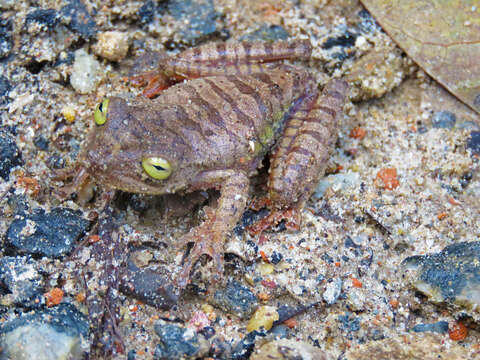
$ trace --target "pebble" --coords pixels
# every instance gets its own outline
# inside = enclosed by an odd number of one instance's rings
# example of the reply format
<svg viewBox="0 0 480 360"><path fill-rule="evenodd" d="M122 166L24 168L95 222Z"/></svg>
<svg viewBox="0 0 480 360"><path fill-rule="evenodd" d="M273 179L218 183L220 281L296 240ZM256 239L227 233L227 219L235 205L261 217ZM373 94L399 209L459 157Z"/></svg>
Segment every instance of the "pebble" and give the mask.
<svg viewBox="0 0 480 360"><path fill-rule="evenodd" d="M155 14L155 5L153 1L152 0L148 0L141 6L138 12L140 23L145 24L151 23L153 21Z"/></svg>
<svg viewBox="0 0 480 360"><path fill-rule="evenodd" d="M256 40L269 41L285 40L289 38L290 35L282 26L265 24L258 29L239 38L239 40L244 41L252 41Z"/></svg>
<svg viewBox="0 0 480 360"><path fill-rule="evenodd" d="M81 217L81 213L68 208L55 208L47 213L42 209L36 208L33 213L21 218L15 219L8 228L6 236L6 246L12 249L16 254L25 254L38 255L57 258L69 253L73 250L75 243L88 229L90 222Z"/></svg>
<svg viewBox="0 0 480 360"><path fill-rule="evenodd" d="M159 273L147 268L142 269L136 266L132 259L133 251L127 260L127 269L122 279L120 290L127 295L130 295L142 301L159 309L167 310L177 303L178 298L172 286L168 284L167 277Z"/></svg>
<svg viewBox="0 0 480 360"><path fill-rule="evenodd" d="M347 29L344 30L346 31L343 31L339 34L335 36L330 37L325 40L322 45L322 48L327 50L337 46L342 47L351 47L355 45L355 42L358 35L352 32Z"/></svg>
<svg viewBox="0 0 480 360"><path fill-rule="evenodd" d="M101 57L111 61L119 61L123 59L127 55L129 47L129 41L127 32L113 31L106 31L108 32L98 33L98 41L94 47L95 53Z"/></svg>
<svg viewBox="0 0 480 360"><path fill-rule="evenodd" d="M450 129L454 127L456 122L456 115L453 113L449 111L438 111L433 114L432 121L432 127L435 128L443 128Z"/></svg>
<svg viewBox="0 0 480 360"><path fill-rule="evenodd" d="M54 29L59 22L60 17L55 9L38 9L28 13L25 19L25 25L27 28L29 33L35 34L44 31L48 31Z"/></svg>
<svg viewBox="0 0 480 360"><path fill-rule="evenodd" d="M9 179L9 175L12 168L22 164L21 155L15 141L14 137L7 131L0 129L0 176L3 180L7 181Z"/></svg>
<svg viewBox="0 0 480 360"><path fill-rule="evenodd" d="M97 32L97 27L95 22L89 13L84 3L80 0L68 0L67 5L62 8L60 12L61 13L62 21L66 23L68 28L79 35L83 38L87 40L95 36Z"/></svg>
<svg viewBox="0 0 480 360"><path fill-rule="evenodd" d="M28 360L32 359L39 360L58 360L65 359L78 360L83 359L83 356L88 347L86 343L89 329L89 325L84 315L77 310L72 304L61 304L53 308L42 310L38 310L32 313L24 314L14 319L0 324L0 348L4 351L0 354L2 359Z"/></svg>
<svg viewBox="0 0 480 360"><path fill-rule="evenodd" d="M327 304L332 305L336 302L339 297L341 293L342 287L342 279L338 278L332 281L328 282L327 282L325 290L322 296L324 300Z"/></svg>
<svg viewBox="0 0 480 360"><path fill-rule="evenodd" d="M10 53L13 47L13 40L12 36L13 26L13 20L9 19L0 18L0 59L7 57Z"/></svg>
<svg viewBox="0 0 480 360"><path fill-rule="evenodd" d="M250 357L250 360L289 360L293 359L298 360L325 360L330 359L323 351L306 342L294 340L295 339L280 339L274 341L268 342L263 345L254 351Z"/></svg>
<svg viewBox="0 0 480 360"><path fill-rule="evenodd" d="M9 81L5 76L1 75L0 76L0 105L4 105L11 101L11 100L8 96L9 93L11 89L11 85Z"/></svg>
<svg viewBox="0 0 480 360"><path fill-rule="evenodd" d="M404 260L402 264L404 268L413 272L410 279L416 289L426 295L434 303L445 303L454 304L466 309L480 312L480 268L480 242L465 242L454 244L446 247L440 253L418 256L413 256Z"/></svg>
<svg viewBox="0 0 480 360"><path fill-rule="evenodd" d="M82 49L78 49L80 50L75 51L75 59L73 65L72 73L70 78L70 82L73 88L78 92L82 94L86 94L94 91L96 87L100 80L100 76L98 76L100 72L100 63L91 55L87 53Z"/></svg>
<svg viewBox="0 0 480 360"><path fill-rule="evenodd" d="M415 325L412 329L412 331L417 332L433 332L442 334L446 334L448 332L449 326L448 322L446 321L440 321L435 323L429 324L419 324Z"/></svg>
<svg viewBox="0 0 480 360"><path fill-rule="evenodd" d="M480 155L480 131L473 131L470 133L470 137L467 142L467 148L471 150L472 154Z"/></svg>
<svg viewBox="0 0 480 360"><path fill-rule="evenodd" d="M224 289L217 290L213 299L214 304L228 313L236 315L241 319L246 319L258 308L258 300L254 293L248 288L235 281L230 281Z"/></svg>
<svg viewBox="0 0 480 360"><path fill-rule="evenodd" d="M7 306L11 304L27 307L41 306L43 296L42 277L37 269L36 262L29 257L15 257L5 256L0 259L0 282L5 289L9 290L7 294L1 297L0 303Z"/></svg>
<svg viewBox="0 0 480 360"><path fill-rule="evenodd" d="M174 18L181 21L187 25L182 28L179 33L181 41L186 44L192 46L198 44L199 42L216 34L219 30L217 26L217 19L219 15L215 10L214 5L212 0L170 0L168 3L168 11Z"/></svg>
<svg viewBox="0 0 480 360"><path fill-rule="evenodd" d="M194 359L202 356L205 351L205 344L201 344L201 338L191 329L184 328L173 324L169 324L162 321L157 321L154 326L155 333L160 337L160 343L155 347L154 359L169 360L189 358Z"/></svg>
<svg viewBox="0 0 480 360"><path fill-rule="evenodd" d="M348 312L347 312L343 315L338 316L338 320L341 324L340 327L343 331L348 333L351 332L355 332L360 330L360 319L359 317L355 317L352 313Z"/></svg>
<svg viewBox="0 0 480 360"><path fill-rule="evenodd" d="M255 312L249 321L246 328L248 332L256 331L260 331L262 328L268 331L272 328L274 322L279 320L279 314L276 307L270 306L260 306Z"/></svg>

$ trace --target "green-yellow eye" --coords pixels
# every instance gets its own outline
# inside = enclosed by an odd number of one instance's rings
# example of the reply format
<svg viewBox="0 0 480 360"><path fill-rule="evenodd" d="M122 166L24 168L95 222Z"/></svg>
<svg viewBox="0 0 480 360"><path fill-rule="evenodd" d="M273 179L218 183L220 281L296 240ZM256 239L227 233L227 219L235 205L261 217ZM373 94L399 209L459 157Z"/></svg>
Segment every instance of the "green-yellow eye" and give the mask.
<svg viewBox="0 0 480 360"><path fill-rule="evenodd" d="M155 179L162 180L167 179L170 175L172 173L172 169L170 163L166 160L162 158L158 157L150 157L142 160L142 166L146 173L151 177Z"/></svg>
<svg viewBox="0 0 480 360"><path fill-rule="evenodd" d="M106 122L107 118L107 112L109 103L109 99L105 99L100 103L97 106L94 113L94 118L96 125L102 125Z"/></svg>

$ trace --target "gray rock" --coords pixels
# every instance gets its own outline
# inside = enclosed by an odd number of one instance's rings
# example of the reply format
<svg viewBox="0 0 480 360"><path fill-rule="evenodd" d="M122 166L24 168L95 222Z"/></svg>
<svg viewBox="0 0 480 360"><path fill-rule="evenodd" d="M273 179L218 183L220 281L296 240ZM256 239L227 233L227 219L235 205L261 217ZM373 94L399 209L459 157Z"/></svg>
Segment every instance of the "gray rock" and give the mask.
<svg viewBox="0 0 480 360"><path fill-rule="evenodd" d="M10 225L7 231L6 238L6 244L18 254L25 254L38 255L50 257L60 257L72 251L74 247L75 243L88 228L90 223L89 221L81 217L81 213L68 208L54 208L51 212L45 213L43 209L37 209L33 214L14 220Z"/></svg>
<svg viewBox="0 0 480 360"><path fill-rule="evenodd" d="M214 5L212 0L171 0L168 4L168 10L175 19L180 20L186 24L184 29L180 30L180 37L185 44L192 46L205 39L219 32L220 29L217 28L217 19L219 15L215 10Z"/></svg>
<svg viewBox="0 0 480 360"><path fill-rule="evenodd" d="M22 315L15 319L6 322L0 325L0 359L29 360L31 359L40 360L82 359L85 352L88 348L86 341L88 335L89 325L84 315L77 310L72 304L61 304L53 308Z"/></svg>
<svg viewBox="0 0 480 360"><path fill-rule="evenodd" d="M163 359L167 360L171 359L188 358L196 358L200 350L200 344L199 339L193 330L184 328L171 324L166 324L165 322L159 321L153 326L156 333L160 338L161 343L157 345L154 355L154 359Z"/></svg>
<svg viewBox="0 0 480 360"><path fill-rule="evenodd" d="M470 133L470 137L467 142L467 148L471 150L472 154L480 154L480 131L473 131Z"/></svg>
<svg viewBox="0 0 480 360"><path fill-rule="evenodd" d="M11 100L8 96L9 93L11 89L11 85L9 81L5 76L1 75L0 76L0 105L2 105L6 104Z"/></svg>
<svg viewBox="0 0 480 360"><path fill-rule="evenodd" d="M448 322L444 321L440 321L432 324L419 324L415 325L412 329L412 331L417 332L434 332L442 334L444 334L448 332L449 325L448 327Z"/></svg>
<svg viewBox="0 0 480 360"><path fill-rule="evenodd" d="M10 170L14 167L22 164L20 151L19 151L14 138L9 132L0 129L0 177L5 180L9 179Z"/></svg>
<svg viewBox="0 0 480 360"><path fill-rule="evenodd" d="M59 15L55 9L37 9L28 13L25 19L25 25L27 29L35 27L42 31L46 31L51 30L58 24L59 20ZM34 32L33 30L29 30L29 32Z"/></svg>
<svg viewBox="0 0 480 360"><path fill-rule="evenodd" d="M454 127L456 122L456 118L455 114L449 111L438 111L434 113L432 120L432 127L435 128L445 128L450 129Z"/></svg>
<svg viewBox="0 0 480 360"><path fill-rule="evenodd" d="M9 302L22 306L29 307L39 306L42 302L43 294L42 277L37 270L36 262L28 257L12 257L6 256L0 259L0 283L10 292L2 299L2 303Z"/></svg>
<svg viewBox="0 0 480 360"><path fill-rule="evenodd" d="M247 318L255 311L258 306L258 302L257 298L253 292L236 281L230 281L224 289L218 290L215 294L213 299L215 304L227 312L235 315L243 319Z"/></svg>
<svg viewBox="0 0 480 360"><path fill-rule="evenodd" d="M480 242L466 242L455 244L448 246L439 253L422 256L413 256L404 260L403 265L407 270L413 270L412 278L413 286L418 290L428 296L431 301L435 303L440 303L444 302L457 305L467 309L479 312L480 308Z"/></svg>
<svg viewBox="0 0 480 360"><path fill-rule="evenodd" d="M12 35L13 27L13 23L11 19L0 18L0 59L7 57L10 53L13 47L13 40Z"/></svg>
<svg viewBox="0 0 480 360"><path fill-rule="evenodd" d="M342 287L342 279L338 278L327 283L326 288L322 296L325 302L330 305L334 304L337 300L341 293Z"/></svg>

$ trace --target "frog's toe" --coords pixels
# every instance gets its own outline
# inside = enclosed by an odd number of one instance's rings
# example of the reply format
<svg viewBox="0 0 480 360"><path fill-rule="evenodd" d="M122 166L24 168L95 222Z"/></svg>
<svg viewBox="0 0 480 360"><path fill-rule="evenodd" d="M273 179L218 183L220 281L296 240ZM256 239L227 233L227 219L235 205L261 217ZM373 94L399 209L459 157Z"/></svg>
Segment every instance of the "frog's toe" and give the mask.
<svg viewBox="0 0 480 360"><path fill-rule="evenodd" d="M127 78L134 86L141 87L145 87L142 95L148 98L152 98L159 95L164 89L168 88L170 84L166 78L162 74L157 71L150 71Z"/></svg>
<svg viewBox="0 0 480 360"><path fill-rule="evenodd" d="M285 227L290 231L294 232L299 231L301 223L301 210L296 207L292 207L285 209L273 209L270 214L247 228L248 232L252 235L259 235L264 231L276 225L282 221L285 221Z"/></svg>

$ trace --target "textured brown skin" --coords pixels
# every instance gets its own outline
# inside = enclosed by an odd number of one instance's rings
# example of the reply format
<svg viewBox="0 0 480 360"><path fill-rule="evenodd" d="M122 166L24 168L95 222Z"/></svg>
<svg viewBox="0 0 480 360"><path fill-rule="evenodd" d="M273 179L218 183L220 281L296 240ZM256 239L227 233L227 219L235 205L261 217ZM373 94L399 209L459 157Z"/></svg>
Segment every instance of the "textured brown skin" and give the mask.
<svg viewBox="0 0 480 360"><path fill-rule="evenodd" d="M114 189L137 193L160 194L215 188L222 190L218 206L205 222L185 236L184 242L196 242L190 258L180 276L179 287L185 286L192 266L203 253L212 256L220 273L223 265L221 255L225 238L244 211L249 193L249 177L255 174L265 155L276 145L272 155L269 179L269 196L277 208L294 207L301 210L322 174L332 145L336 140L337 117L342 110L346 84L343 80L332 80L320 95L312 75L303 69L278 63L278 60L298 58L308 59L311 52L310 43L303 41L271 43L218 43L190 49L164 62L155 77L164 79L149 87L161 86L165 79L193 79L170 87L153 100L139 99L129 101L115 97L110 98L106 123L93 129L80 161L84 170L77 182L84 182L87 173L98 183ZM161 157L169 161L174 170L167 180L153 180L144 171L141 164L143 158L151 156Z"/></svg>

